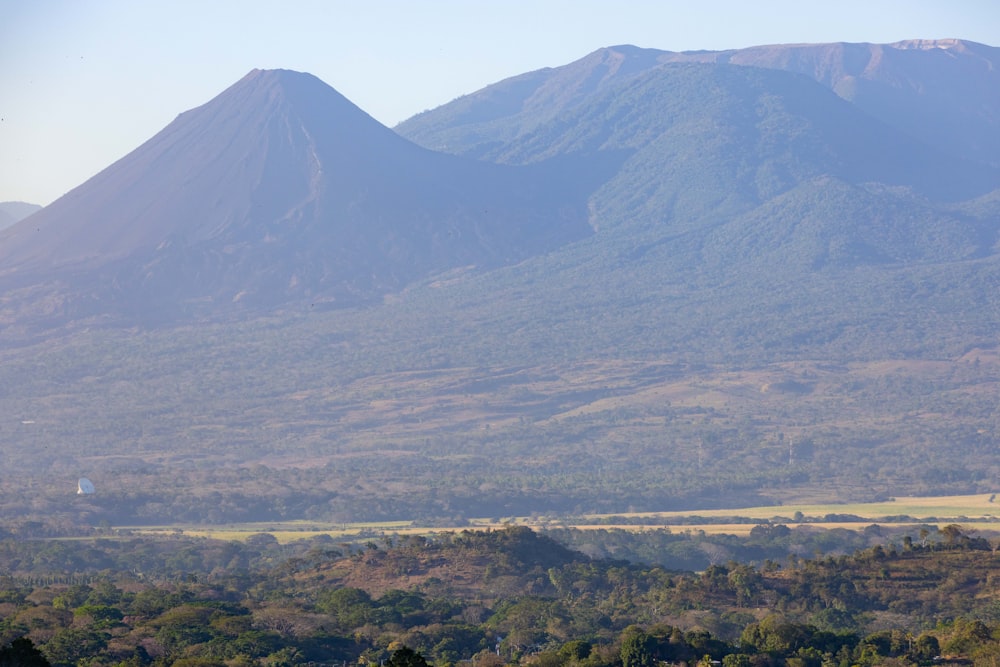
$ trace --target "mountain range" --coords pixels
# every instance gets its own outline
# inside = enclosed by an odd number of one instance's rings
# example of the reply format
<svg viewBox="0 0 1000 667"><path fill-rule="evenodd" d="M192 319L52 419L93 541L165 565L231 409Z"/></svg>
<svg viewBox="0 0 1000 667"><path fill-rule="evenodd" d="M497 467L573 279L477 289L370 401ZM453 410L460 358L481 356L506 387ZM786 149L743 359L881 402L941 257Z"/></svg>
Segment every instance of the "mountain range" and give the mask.
<svg viewBox="0 0 1000 667"><path fill-rule="evenodd" d="M486 271L564 247L597 231L625 225L661 236L713 231L712 261L775 255L775 246L740 232L752 224L733 220L763 207L797 207L801 197L832 196L834 209L847 199L874 207L861 229L837 224L809 228L811 248L792 248L797 263L963 258L990 253L991 230L940 207L989 195L1000 183L989 142L1000 135L994 110L1000 107L996 48L954 40L894 44L763 47L731 52L674 53L631 47L604 48L568 66L516 76L402 123L394 134L313 76L287 71L255 71L205 105L185 113L136 150L0 238L0 276L24 304L59 303L53 322L114 314L145 322L303 304L338 307L368 303L438 273L471 268ZM941 126L968 132L969 141L950 135ZM803 232L783 229L779 245Z"/></svg>
<svg viewBox="0 0 1000 667"><path fill-rule="evenodd" d="M1000 75L997 71L998 48L957 39L911 40L890 44L851 43L775 45L724 51L674 52L625 46L602 48L569 65L527 73L497 83L401 123L397 130L418 143L449 152L494 156L497 147L562 114L566 110L622 81L671 63L704 63L731 64L797 73L818 82L874 118L940 150L971 160L998 166L1000 132L994 111L1000 103Z"/></svg>
<svg viewBox="0 0 1000 667"><path fill-rule="evenodd" d="M1000 135L1000 49L958 40L919 40L887 45L847 44L771 46L727 52L676 53L625 46L602 49L568 65L513 77L414 117L390 131L308 73L256 70L56 202L0 234L1 407L35 430L7 426L7 463L46 477L96 465L121 488L110 496L116 520L198 516L209 496L213 519L302 515L399 516L700 506L813 494L857 499L904 492L987 491L1000 470L995 437L1000 370L996 334L1000 320L1000 173L992 146ZM180 476L183 484L212 490L164 500ZM246 480L251 468L268 480L267 490Z"/></svg>

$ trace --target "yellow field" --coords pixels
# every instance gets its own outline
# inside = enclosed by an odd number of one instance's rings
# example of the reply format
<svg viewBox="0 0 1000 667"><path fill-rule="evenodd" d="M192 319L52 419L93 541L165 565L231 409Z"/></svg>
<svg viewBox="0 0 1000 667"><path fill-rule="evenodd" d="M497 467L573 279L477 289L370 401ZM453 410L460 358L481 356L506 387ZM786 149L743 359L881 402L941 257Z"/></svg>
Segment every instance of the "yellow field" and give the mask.
<svg viewBox="0 0 1000 667"><path fill-rule="evenodd" d="M720 523L718 524L698 524L665 526L661 524L638 525L632 524L610 525L577 525L571 527L582 530L616 529L636 532L662 530L668 530L674 533L701 532L707 535L727 534L747 537L756 524L748 523ZM1000 521L992 522L980 522L964 524L954 521L938 521L934 522L918 522L914 523L898 522L883 525L899 527L932 525L939 528L952 524L961 525L965 533L990 532L1000 532ZM861 522L841 522L833 523L821 522L799 523L790 522L784 523L790 528L805 526L821 529L834 529L839 528L858 531L878 522L870 521Z"/></svg>
<svg viewBox="0 0 1000 667"><path fill-rule="evenodd" d="M632 531L667 530L678 533L700 531L710 534L747 535L755 525L744 520L781 522L791 527L801 524L791 519L799 512L809 521L806 525L819 528L843 528L858 530L889 517L904 515L913 517L914 523L891 522L897 526L928 524L942 526L956 522L971 531L1000 531L1000 502L990 502L991 494L937 497L901 497L887 502L847 504L809 504L714 510L632 513L587 516L554 520L513 517L497 523L487 519L472 520L469 525L450 527L421 526L405 521L341 524L334 525L313 521L265 522L214 526L144 526L120 527L119 531L140 534L176 534L225 540L244 540L255 534L268 533L283 543L325 535L332 538L354 541L391 535L428 534L472 530L497 529L509 524L576 528L584 530L619 529ZM731 518L734 522L663 525L664 518L680 520L692 516L711 518ZM855 522L816 522L829 514L850 514L863 518ZM614 523L616 517L631 520L649 518L649 524Z"/></svg>
<svg viewBox="0 0 1000 667"><path fill-rule="evenodd" d="M778 518L790 519L799 511L806 518L822 518L829 514L852 514L874 521L888 517L904 515L920 520L928 518L945 519L1000 519L1000 501L990 503L991 493L960 496L925 497L901 497L887 502L844 504L796 504L750 508L665 512L653 512L610 515L631 518L681 518L690 516L715 517L740 517L763 520ZM590 515L586 519L602 519L609 515Z"/></svg>

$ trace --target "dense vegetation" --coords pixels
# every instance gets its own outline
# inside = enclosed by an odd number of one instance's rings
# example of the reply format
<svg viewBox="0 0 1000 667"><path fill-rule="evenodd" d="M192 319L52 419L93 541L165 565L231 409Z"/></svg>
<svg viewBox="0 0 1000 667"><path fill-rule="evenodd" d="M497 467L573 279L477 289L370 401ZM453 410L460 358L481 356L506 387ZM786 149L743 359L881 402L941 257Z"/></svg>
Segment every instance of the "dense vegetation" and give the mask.
<svg viewBox="0 0 1000 667"><path fill-rule="evenodd" d="M835 339L801 345L799 358L768 358L769 345L738 351L723 327L716 336L690 331L683 351L670 342L696 301L673 300L680 317L672 333L652 327L629 335L627 320L611 320L602 328L555 326L561 306L552 301L547 322L561 332L547 339L528 310L518 320L498 321L469 294L462 302L467 324L449 321L442 311L407 302L382 311L304 318L288 323L121 335L99 331L73 342L48 341L2 354L0 404L10 419L0 424L4 466L19 473L0 480L0 511L28 519L64 515L71 523L124 525L197 521L211 522L303 518L337 520L410 519L678 509L765 504L807 490L828 499L872 499L880 496L994 492L998 471L995 446L1000 359L992 347L964 349L967 332L990 328L990 308L933 338L934 350L921 350L917 338L929 315L900 320L892 345L912 339L913 358L890 357L888 338L865 338L848 354ZM807 314L794 307L784 319L741 334L767 338L769 332L806 338ZM99 493L90 499L73 497L81 474L94 480ZM599 318L599 310L568 298L564 306ZM645 304L650 320L667 317ZM469 333L474 322L482 323L481 336ZM854 330L829 324L850 339ZM858 310L868 297L856 292Z"/></svg>
<svg viewBox="0 0 1000 667"><path fill-rule="evenodd" d="M282 545L266 534L238 544L181 538L68 541L0 540L0 646L0 660L37 651L53 665L291 665L427 661L440 665L472 660L475 665L509 663L603 667L648 667L659 661L690 664L715 659L728 666L926 665L939 654L987 665L1000 653L1000 602L993 578L997 558L990 543L951 527L892 537L850 555L749 564L728 561L693 574L622 560L592 559L523 528L384 540L352 545L320 540ZM761 544L787 535L773 526L755 538Z"/></svg>

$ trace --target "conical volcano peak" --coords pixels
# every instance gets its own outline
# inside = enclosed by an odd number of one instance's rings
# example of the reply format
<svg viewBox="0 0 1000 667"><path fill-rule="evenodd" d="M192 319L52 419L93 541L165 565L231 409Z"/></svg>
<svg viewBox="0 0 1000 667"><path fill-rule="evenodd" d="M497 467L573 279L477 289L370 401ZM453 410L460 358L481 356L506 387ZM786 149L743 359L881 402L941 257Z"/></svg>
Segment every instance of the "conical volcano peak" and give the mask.
<svg viewBox="0 0 1000 667"><path fill-rule="evenodd" d="M272 99L282 98L289 101L315 103L323 99L330 100L336 99L339 104L363 112L333 88L312 74L286 69L254 69L203 106L213 105L218 102L231 103L241 98L246 102L253 100L260 103L262 95ZM254 109L263 110L254 105Z"/></svg>
<svg viewBox="0 0 1000 667"><path fill-rule="evenodd" d="M358 156L374 150L373 144L410 144L381 125L317 77L289 70L254 70L203 105L180 114L170 125L118 162L48 207L49 211L31 231L13 232L0 251L0 260L55 266L126 257L143 248L156 248L168 237L201 240L259 221L280 219L317 195L323 164L346 170ZM77 213L67 222L70 210Z"/></svg>
<svg viewBox="0 0 1000 667"><path fill-rule="evenodd" d="M314 79L318 81L319 79L308 73L298 71L284 68L254 68L245 76L243 80L253 79L257 78L262 79L279 79L282 77L306 77Z"/></svg>
<svg viewBox="0 0 1000 667"><path fill-rule="evenodd" d="M492 266L514 262L590 234L583 194L556 183L549 189L538 172L473 162L421 148L388 129L315 76L295 71L255 69L208 102L184 113L140 147L34 216L32 224L4 230L0 239L0 278L13 275L23 284L72 275L73 302L95 314L105 307L144 315L149 312L219 312L232 304L270 306L291 302L350 304L371 300L430 274L459 267Z"/></svg>
<svg viewBox="0 0 1000 667"><path fill-rule="evenodd" d="M331 89L330 86L312 74L288 69L259 69L255 68L230 87L233 88L248 86L271 87L296 84L303 85L311 85L318 88Z"/></svg>

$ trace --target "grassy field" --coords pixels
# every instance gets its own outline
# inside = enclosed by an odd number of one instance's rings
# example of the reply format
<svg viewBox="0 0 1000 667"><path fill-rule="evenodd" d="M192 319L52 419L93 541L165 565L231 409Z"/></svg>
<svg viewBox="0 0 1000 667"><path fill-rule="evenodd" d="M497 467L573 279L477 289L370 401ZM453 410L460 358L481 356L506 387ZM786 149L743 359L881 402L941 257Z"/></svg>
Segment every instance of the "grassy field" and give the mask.
<svg viewBox="0 0 1000 667"><path fill-rule="evenodd" d="M928 497L902 497L879 503L794 504L750 508L707 510L692 512L685 511L625 514L614 515L630 518L682 519L694 515L708 518L721 517L740 517L758 520L791 519L798 511L806 519L821 519L831 514L851 514L875 521L889 517L908 516L918 520L931 519L1000 519L1000 501L994 502L992 494ZM591 520L598 520L607 517L599 516L587 516Z"/></svg>
<svg viewBox="0 0 1000 667"><path fill-rule="evenodd" d="M354 541L394 535L422 534L499 528L507 524L571 527L580 529L669 530L676 532L703 531L708 534L747 535L756 522L769 521L793 526L802 523L821 528L843 528L857 530L892 517L909 516L913 521L892 521L893 525L928 524L942 526L953 523L964 524L973 531L1000 531L1000 502L993 502L988 494L929 497L903 497L880 503L854 504L804 504L716 510L599 515L557 519L513 517L497 522L486 519L474 520L463 526L421 526L405 521L365 523L329 524L312 521L270 522L222 525L209 527L191 525L122 527L118 530L141 534L176 534L226 540L242 540L258 534L270 534L283 543L324 535L344 541ZM861 520L832 522L822 520L832 514L857 516ZM712 522L699 522L696 517L711 518Z"/></svg>
<svg viewBox="0 0 1000 667"><path fill-rule="evenodd" d="M683 533L687 531L704 533L708 535L717 535L724 534L742 536L747 536L757 524L747 523L713 523L711 524L695 524L675 526L665 526L658 524L639 525L633 524L609 525L581 525L572 527L583 530L617 529L631 531L670 530L675 533ZM953 521L918 522L914 523L893 523L892 526L922 526L933 525L939 528L952 524L961 524L967 533L988 532L1000 532L1000 520L993 522L980 522L965 524ZM792 528L803 525L824 529L839 528L856 531L861 530L877 522L869 521L860 522L812 522L805 524L790 522L784 524Z"/></svg>

